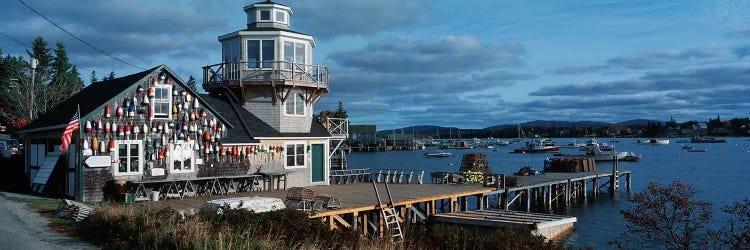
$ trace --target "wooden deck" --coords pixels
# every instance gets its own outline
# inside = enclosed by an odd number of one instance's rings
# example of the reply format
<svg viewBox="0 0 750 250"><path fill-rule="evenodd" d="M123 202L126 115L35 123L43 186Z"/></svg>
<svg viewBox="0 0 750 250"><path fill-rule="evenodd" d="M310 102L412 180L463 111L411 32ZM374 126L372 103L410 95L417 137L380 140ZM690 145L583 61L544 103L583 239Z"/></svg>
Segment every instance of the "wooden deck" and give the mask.
<svg viewBox="0 0 750 250"><path fill-rule="evenodd" d="M576 217L557 215L551 214L533 213L504 210L492 209L490 210L482 210L451 213L437 214L432 217L434 221L439 222L472 226L487 227L500 227L529 230L536 235L541 235L549 239L554 239L573 228L573 224L577 221Z"/></svg>
<svg viewBox="0 0 750 250"><path fill-rule="evenodd" d="M631 170L620 170L614 179L611 171L602 171L578 173L549 173L538 176L515 176L517 185L484 187L480 184L389 184L394 207L398 214L398 220L402 223L421 223L430 219L433 215L495 208L507 210L544 211L550 212L563 206L569 206L574 202L587 201L589 191L594 198L598 196L602 188L609 186L610 192L618 192L621 177L625 177L625 186L630 190ZM371 182L307 187L319 195L323 194L337 198L342 208L311 213L310 218L320 218L332 228L349 229L366 234L382 235L387 229L380 213L380 208ZM194 213L206 205L206 201L225 198L261 196L278 198L284 200L287 196L287 190L276 190L265 192L243 192L227 195L202 196L184 199L173 199L150 203L155 206L167 206L188 214ZM382 203L388 202L385 184L377 183ZM569 228L571 224L566 224L552 230L556 232Z"/></svg>
<svg viewBox="0 0 750 250"><path fill-rule="evenodd" d="M494 190L492 188L475 185L410 184L389 184L392 197L396 206L401 205L456 197L486 194ZM375 195L372 183L353 183L355 184L334 185L314 186L309 188L313 190L318 194L326 194L337 198L341 201L342 205L341 209L326 211L317 213L312 217L321 217L333 214L349 213L359 211L364 211L375 210L377 205L377 199ZM284 200L287 194L287 190L276 190L268 192L241 192L236 194L224 195L201 196L193 198L177 199L171 199L158 202L157 206L168 206L181 211L186 211L198 209L204 206L207 201L217 199L237 197L247 197L258 196L278 198ZM385 185L378 183L378 189L381 193L381 198L384 203L387 201L385 190Z"/></svg>

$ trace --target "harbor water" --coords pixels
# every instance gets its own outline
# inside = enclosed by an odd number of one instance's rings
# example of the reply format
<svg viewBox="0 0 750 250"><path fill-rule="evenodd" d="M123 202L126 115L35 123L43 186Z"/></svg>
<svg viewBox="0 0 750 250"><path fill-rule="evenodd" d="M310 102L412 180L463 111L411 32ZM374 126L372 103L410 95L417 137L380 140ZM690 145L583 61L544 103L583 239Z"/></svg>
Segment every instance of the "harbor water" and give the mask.
<svg viewBox="0 0 750 250"><path fill-rule="evenodd" d="M625 223L619 211L632 206L629 199L633 193L643 191L651 180L660 184L668 184L674 181L680 181L691 184L702 192L697 195L698 199L713 202L714 222L709 228L717 228L726 223L727 217L720 212L721 207L750 197L750 183L747 179L750 174L750 138L727 138L729 143L683 144L691 145L696 149L704 149L708 152L687 152L677 141L686 138L670 138L670 145L652 145L636 144L637 139L625 138L617 138L618 142L614 143L606 138L599 138L599 143L615 144L616 151L630 151L644 156L640 162L619 162L619 168L633 170L632 194L627 194L624 188L613 197L603 192L599 200L576 204L559 213L578 217L574 232L567 239L572 247L587 247L602 248L607 247L607 242L616 239L625 228ZM412 169L425 170L425 181L429 181L429 172L457 172L460 165L462 155L469 153L485 153L489 163L495 173L512 174L522 167L531 166L541 170L545 159L552 154L509 154L514 149L522 146L520 142L505 146L495 146L496 151L485 149L447 149L453 156L445 158L425 158L422 151L355 152L348 156L349 168L394 169ZM597 170L612 170L612 162L597 162ZM579 154L583 152L573 148L562 148L560 153ZM555 138L556 145L566 145L574 139ZM584 139L578 139L578 143L583 143Z"/></svg>

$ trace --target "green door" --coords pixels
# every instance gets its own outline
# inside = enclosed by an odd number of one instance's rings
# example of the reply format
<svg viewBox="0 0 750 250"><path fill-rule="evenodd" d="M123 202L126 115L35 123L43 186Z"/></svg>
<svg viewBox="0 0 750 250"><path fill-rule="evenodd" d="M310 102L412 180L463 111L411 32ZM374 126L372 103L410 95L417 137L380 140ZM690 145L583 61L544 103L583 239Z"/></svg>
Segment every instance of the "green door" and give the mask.
<svg viewBox="0 0 750 250"><path fill-rule="evenodd" d="M324 179L324 159L323 144L312 144L312 169L311 167L312 173L312 177L311 182L322 182Z"/></svg>

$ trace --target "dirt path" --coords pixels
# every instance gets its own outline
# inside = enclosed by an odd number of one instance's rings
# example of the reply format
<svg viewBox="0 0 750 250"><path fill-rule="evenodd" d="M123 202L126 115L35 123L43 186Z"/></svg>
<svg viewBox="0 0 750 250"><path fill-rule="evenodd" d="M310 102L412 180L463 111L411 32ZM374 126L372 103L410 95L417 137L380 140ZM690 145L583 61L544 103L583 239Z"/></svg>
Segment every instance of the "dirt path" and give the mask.
<svg viewBox="0 0 750 250"><path fill-rule="evenodd" d="M97 249L96 247L81 240L56 232L49 228L49 221L37 213L29 210L24 204L14 201L10 201L0 197L0 249ZM5 194L9 196L14 194Z"/></svg>

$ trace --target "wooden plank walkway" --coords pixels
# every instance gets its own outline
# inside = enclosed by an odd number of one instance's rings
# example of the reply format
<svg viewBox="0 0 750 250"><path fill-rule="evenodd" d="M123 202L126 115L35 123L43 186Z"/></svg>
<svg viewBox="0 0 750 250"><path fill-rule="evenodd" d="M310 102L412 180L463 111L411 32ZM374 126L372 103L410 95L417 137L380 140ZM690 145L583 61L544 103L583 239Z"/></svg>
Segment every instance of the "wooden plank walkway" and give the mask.
<svg viewBox="0 0 750 250"><path fill-rule="evenodd" d="M576 217L548 214L523 212L506 210L490 209L492 210L483 210L438 214L433 215L433 220L439 222L484 227L502 227L529 230L534 234L544 236L548 239L554 239L572 228L577 219Z"/></svg>

